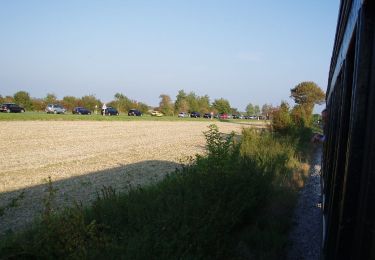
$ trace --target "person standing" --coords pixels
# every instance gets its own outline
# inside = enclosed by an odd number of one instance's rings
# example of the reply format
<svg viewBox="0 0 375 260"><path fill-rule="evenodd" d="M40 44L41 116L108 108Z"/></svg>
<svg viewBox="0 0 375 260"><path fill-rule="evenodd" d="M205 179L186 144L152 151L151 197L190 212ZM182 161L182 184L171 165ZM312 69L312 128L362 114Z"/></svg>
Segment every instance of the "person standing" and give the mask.
<svg viewBox="0 0 375 260"><path fill-rule="evenodd" d="M105 116L107 107L105 103L104 103L102 107L102 115Z"/></svg>

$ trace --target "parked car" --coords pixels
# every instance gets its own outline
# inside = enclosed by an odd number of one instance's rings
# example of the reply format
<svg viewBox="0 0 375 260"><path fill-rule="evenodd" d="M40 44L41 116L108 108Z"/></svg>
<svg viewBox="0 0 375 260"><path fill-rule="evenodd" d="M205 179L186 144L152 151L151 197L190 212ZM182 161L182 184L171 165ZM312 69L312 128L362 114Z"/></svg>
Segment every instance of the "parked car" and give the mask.
<svg viewBox="0 0 375 260"><path fill-rule="evenodd" d="M2 112L6 112L8 113L13 112L18 113L16 112L24 113L25 111L26 110L22 107L14 103L5 103L0 106L0 111Z"/></svg>
<svg viewBox="0 0 375 260"><path fill-rule="evenodd" d="M160 117L163 116L163 113L162 113L158 111L152 111L151 113L151 117L152 116Z"/></svg>
<svg viewBox="0 0 375 260"><path fill-rule="evenodd" d="M200 118L201 116L199 112L192 112L190 115L191 118Z"/></svg>
<svg viewBox="0 0 375 260"><path fill-rule="evenodd" d="M180 112L178 115L178 117L183 118L188 117L188 114L185 112Z"/></svg>
<svg viewBox="0 0 375 260"><path fill-rule="evenodd" d="M139 110L135 109L130 109L128 112L128 116L142 116L142 114Z"/></svg>
<svg viewBox="0 0 375 260"><path fill-rule="evenodd" d="M107 107L105 111L105 115L110 115L108 116L115 115L119 115L119 114L118 110L112 107ZM102 111L102 116L103 114L103 109Z"/></svg>
<svg viewBox="0 0 375 260"><path fill-rule="evenodd" d="M91 111L83 107L75 107L72 112L74 114L85 115L83 114L90 115L91 115Z"/></svg>
<svg viewBox="0 0 375 260"><path fill-rule="evenodd" d="M209 113L205 113L203 116L203 118L211 118L211 114Z"/></svg>
<svg viewBox="0 0 375 260"><path fill-rule="evenodd" d="M219 119L229 119L228 114L222 113L223 114L219 114Z"/></svg>
<svg viewBox="0 0 375 260"><path fill-rule="evenodd" d="M60 114L64 114L66 111L67 110L60 105L58 104L48 104L45 110L45 112L49 113Z"/></svg>

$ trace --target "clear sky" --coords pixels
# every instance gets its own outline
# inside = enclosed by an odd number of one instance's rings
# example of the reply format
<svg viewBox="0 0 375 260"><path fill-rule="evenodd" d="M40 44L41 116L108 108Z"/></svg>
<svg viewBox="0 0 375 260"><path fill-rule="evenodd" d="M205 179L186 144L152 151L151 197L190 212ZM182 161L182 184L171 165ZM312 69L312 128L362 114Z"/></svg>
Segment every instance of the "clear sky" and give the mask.
<svg viewBox="0 0 375 260"><path fill-rule="evenodd" d="M198 95L209 95L211 100L222 97L228 99L233 107L243 111L248 103L259 104L270 103L277 106L283 99L292 104L289 90L302 81L314 81L325 90L327 85L329 66L334 40L339 4L339 0L198 0L149 1L137 0L102 1L66 0L62 1L22 0L5 0L0 2L0 95L11 95L20 90L28 91L32 97L45 97L47 93L55 93L59 99L69 94L78 97L91 94L106 102L112 100L115 93L120 92L131 98L154 106L158 105L160 94L169 94L173 100L181 88L188 92L193 91Z"/></svg>

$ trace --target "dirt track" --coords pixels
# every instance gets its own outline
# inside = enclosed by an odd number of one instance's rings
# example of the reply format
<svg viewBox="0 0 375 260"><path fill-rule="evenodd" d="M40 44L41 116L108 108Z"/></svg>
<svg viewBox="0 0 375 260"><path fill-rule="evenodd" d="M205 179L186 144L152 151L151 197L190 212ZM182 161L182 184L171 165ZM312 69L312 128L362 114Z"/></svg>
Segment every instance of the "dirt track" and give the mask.
<svg viewBox="0 0 375 260"><path fill-rule="evenodd" d="M1 131L0 146L3 151L0 163L0 208L5 209L0 216L0 234L9 229L16 229L24 226L41 212L43 199L46 187L46 179L51 176L54 188L57 188L56 205L62 206L75 201L86 203L93 199L103 186L111 186L118 190L126 190L131 186L143 185L158 180L177 167L188 157L204 151L204 137L202 133L211 122L164 122L148 121L128 122L46 121L26 122L1 122ZM228 133L232 131L240 132L244 125L238 124L214 122L219 126L220 131Z"/></svg>

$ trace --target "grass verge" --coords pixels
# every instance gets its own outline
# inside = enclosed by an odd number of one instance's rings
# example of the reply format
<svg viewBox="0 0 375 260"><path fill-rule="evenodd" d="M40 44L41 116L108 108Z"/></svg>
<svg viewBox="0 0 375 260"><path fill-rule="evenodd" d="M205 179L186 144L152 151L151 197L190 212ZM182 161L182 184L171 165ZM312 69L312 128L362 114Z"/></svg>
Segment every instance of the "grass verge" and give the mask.
<svg viewBox="0 0 375 260"><path fill-rule="evenodd" d="M205 133L207 152L206 156L197 156L190 164L170 174L160 182L150 186L134 189L125 194L120 194L109 187L104 187L91 207L83 208L78 204L59 213L54 212L52 207L54 191L51 181L45 202L45 210L40 219L29 230L16 234L10 234L0 242L0 255L4 258L61 258L162 259L280 259L285 257L284 251L287 241L290 219L295 202L296 195L295 191L302 185L305 175L298 157L299 141L291 137L277 137L267 132L259 133L250 129L244 129L241 137L221 134L215 125L211 125L209 130Z"/></svg>

